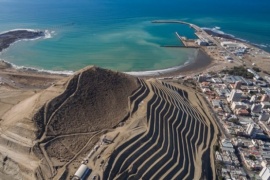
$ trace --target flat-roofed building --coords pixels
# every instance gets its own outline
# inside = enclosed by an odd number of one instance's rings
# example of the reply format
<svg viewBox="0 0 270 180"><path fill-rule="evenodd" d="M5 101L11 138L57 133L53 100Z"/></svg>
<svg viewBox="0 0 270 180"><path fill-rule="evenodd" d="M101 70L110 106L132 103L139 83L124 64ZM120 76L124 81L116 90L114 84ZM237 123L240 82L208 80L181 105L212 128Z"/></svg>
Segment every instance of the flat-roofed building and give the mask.
<svg viewBox="0 0 270 180"><path fill-rule="evenodd" d="M260 176L262 180L270 180L270 168L268 167L264 167L259 174L259 176Z"/></svg>
<svg viewBox="0 0 270 180"><path fill-rule="evenodd" d="M234 88L235 89L241 89L242 82L241 81L237 81L236 83L235 81Z"/></svg>
<svg viewBox="0 0 270 180"><path fill-rule="evenodd" d="M201 82L203 82L207 80L207 77L203 75L199 75L198 80L196 81Z"/></svg>
<svg viewBox="0 0 270 180"><path fill-rule="evenodd" d="M219 78L212 78L212 82L215 83L217 83L220 84L224 82Z"/></svg>
<svg viewBox="0 0 270 180"><path fill-rule="evenodd" d="M257 113L261 112L262 108L262 105L260 104L253 104L251 107L251 112L253 113Z"/></svg>
<svg viewBox="0 0 270 180"><path fill-rule="evenodd" d="M218 96L223 99L228 98L230 96L230 92L229 89L225 88L216 88L215 90Z"/></svg>
<svg viewBox="0 0 270 180"><path fill-rule="evenodd" d="M239 108L243 109L247 108L247 104L246 104L242 102L232 102L231 108L232 110L241 109Z"/></svg>
<svg viewBox="0 0 270 180"><path fill-rule="evenodd" d="M259 121L267 121L268 120L270 116L269 113L263 112L263 114L262 112L258 118Z"/></svg>
<svg viewBox="0 0 270 180"><path fill-rule="evenodd" d="M262 109L266 109L270 108L270 102L261 102L262 108Z"/></svg>
<svg viewBox="0 0 270 180"><path fill-rule="evenodd" d="M236 109L235 111L236 115L244 116L248 116L250 114L248 110L246 109Z"/></svg>
<svg viewBox="0 0 270 180"><path fill-rule="evenodd" d="M226 41L219 43L222 44L220 45L228 49L248 49L248 47L241 43L234 42L230 41Z"/></svg>
<svg viewBox="0 0 270 180"><path fill-rule="evenodd" d="M242 95L242 91L233 89L231 92L229 97L227 98L228 102L232 102L236 101L236 102L241 100Z"/></svg>
<svg viewBox="0 0 270 180"><path fill-rule="evenodd" d="M226 139L222 139L220 142L220 146L223 151L235 152L234 151L234 149L230 139L225 138Z"/></svg>
<svg viewBox="0 0 270 180"><path fill-rule="evenodd" d="M266 94L265 94L262 96L260 101L263 102L269 102L270 100L270 96Z"/></svg>

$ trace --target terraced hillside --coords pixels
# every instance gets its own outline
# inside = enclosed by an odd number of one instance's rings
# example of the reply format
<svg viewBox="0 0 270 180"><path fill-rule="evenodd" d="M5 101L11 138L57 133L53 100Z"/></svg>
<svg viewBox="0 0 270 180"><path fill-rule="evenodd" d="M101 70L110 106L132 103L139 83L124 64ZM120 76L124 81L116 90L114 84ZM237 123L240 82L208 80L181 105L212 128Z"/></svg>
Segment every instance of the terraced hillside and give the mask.
<svg viewBox="0 0 270 180"><path fill-rule="evenodd" d="M212 147L216 140L217 130L216 126L212 119L207 112L207 108L199 95L186 87L180 87L155 80L144 81L140 80L141 86L139 90L130 97L130 111L132 112L129 119L124 126L117 128L114 133L111 132L106 135L106 139L114 142L105 144L104 140L97 144L98 149L90 158L88 165L93 171L93 176L98 176L102 179L198 179L202 178L211 179L215 179L215 172L214 168Z"/></svg>
<svg viewBox="0 0 270 180"><path fill-rule="evenodd" d="M90 179L207 179L215 179L215 176L212 147L216 140L217 129L201 96L191 89L183 85L169 84L155 79L145 80L136 78L132 76L95 67L88 67L67 78L60 80L47 89L37 93L33 91L21 94L20 98L0 109L0 165L0 178L9 179L68 179L73 176L82 163L88 166L91 170ZM13 93L20 94L15 90L6 94L0 93L0 104L9 103Z"/></svg>

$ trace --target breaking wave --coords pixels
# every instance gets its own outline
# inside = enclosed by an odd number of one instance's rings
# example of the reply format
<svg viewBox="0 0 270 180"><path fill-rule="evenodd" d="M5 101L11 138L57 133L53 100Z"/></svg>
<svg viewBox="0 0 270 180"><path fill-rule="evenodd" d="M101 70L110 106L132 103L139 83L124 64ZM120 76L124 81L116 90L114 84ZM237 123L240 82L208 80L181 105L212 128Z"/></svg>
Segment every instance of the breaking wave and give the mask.
<svg viewBox="0 0 270 180"><path fill-rule="evenodd" d="M39 39L43 38L44 39L48 39L52 38L55 33L55 31L47 30L30 29L12 29L12 30L0 32L0 34L3 34L16 31L23 31L34 32L38 32L42 31L44 34L44 36L36 37L38 38L28 39L22 39L15 42L22 41L30 41Z"/></svg>
<svg viewBox="0 0 270 180"><path fill-rule="evenodd" d="M145 76L157 76L164 75L170 73L176 72L176 71L180 70L185 67L194 62L190 59L188 59L190 60L186 62L182 65L178 66L176 66L169 68L157 70L142 71L138 71L124 72L124 73L135 76L140 76L138 77Z"/></svg>
<svg viewBox="0 0 270 180"><path fill-rule="evenodd" d="M270 46L269 44L261 44L253 43L247 40L236 37L234 35L226 33L225 32L220 30L222 28L218 27L211 28L205 27L201 28L206 31L210 31L208 32L218 35L222 37L228 38L233 40L237 40L245 43L248 43L255 46L259 48L269 48Z"/></svg>
<svg viewBox="0 0 270 180"><path fill-rule="evenodd" d="M13 68L19 70L21 70L29 72L44 73L52 74L63 75L70 75L74 74L74 71L67 71L69 70L61 71L48 70L35 68L32 67L20 66L14 64L6 61L4 60L0 60L2 61L6 63L6 64L11 66Z"/></svg>

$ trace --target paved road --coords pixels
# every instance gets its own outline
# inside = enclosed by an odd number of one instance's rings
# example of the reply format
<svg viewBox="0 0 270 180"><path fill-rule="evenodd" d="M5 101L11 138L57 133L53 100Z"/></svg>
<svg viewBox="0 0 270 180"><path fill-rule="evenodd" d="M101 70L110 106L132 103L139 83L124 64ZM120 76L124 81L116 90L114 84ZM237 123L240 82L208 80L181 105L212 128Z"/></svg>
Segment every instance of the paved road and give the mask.
<svg viewBox="0 0 270 180"><path fill-rule="evenodd" d="M220 120L216 113L213 109L210 103L204 94L202 92L201 96L202 95L205 101L206 103L207 101L208 108L209 108L211 112L210 112L213 117L214 117L216 121L222 136L226 138L229 138L230 140L231 136L231 135L227 133L220 121Z"/></svg>

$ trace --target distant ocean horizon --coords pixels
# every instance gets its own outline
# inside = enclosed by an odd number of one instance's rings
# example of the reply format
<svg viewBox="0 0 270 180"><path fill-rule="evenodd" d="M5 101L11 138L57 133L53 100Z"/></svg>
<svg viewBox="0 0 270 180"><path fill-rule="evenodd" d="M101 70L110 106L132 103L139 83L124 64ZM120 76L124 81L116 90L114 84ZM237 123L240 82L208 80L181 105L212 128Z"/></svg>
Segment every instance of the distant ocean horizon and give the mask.
<svg viewBox="0 0 270 180"><path fill-rule="evenodd" d="M151 20L164 19L170 19L181 20L196 24L201 27L212 28L245 40L259 46L264 50L270 52L270 1L266 0L255 1L251 0L220 1L208 0L203 1L195 0L184 1L174 0L169 1L139 0L132 0L128 1L122 0L79 0L75 2L71 0L48 1L16 0L0 0L0 32L8 31L14 29L34 29L47 30L48 37L32 41L21 41L12 45L0 54L0 59L4 60L19 66L58 71L75 71L89 65L94 65L120 71L144 71L164 69L183 65L197 57L197 50L180 48L165 48L161 45L182 45L174 33L177 32L182 36L189 38L196 38L192 29L184 25L176 24L152 24Z"/></svg>

